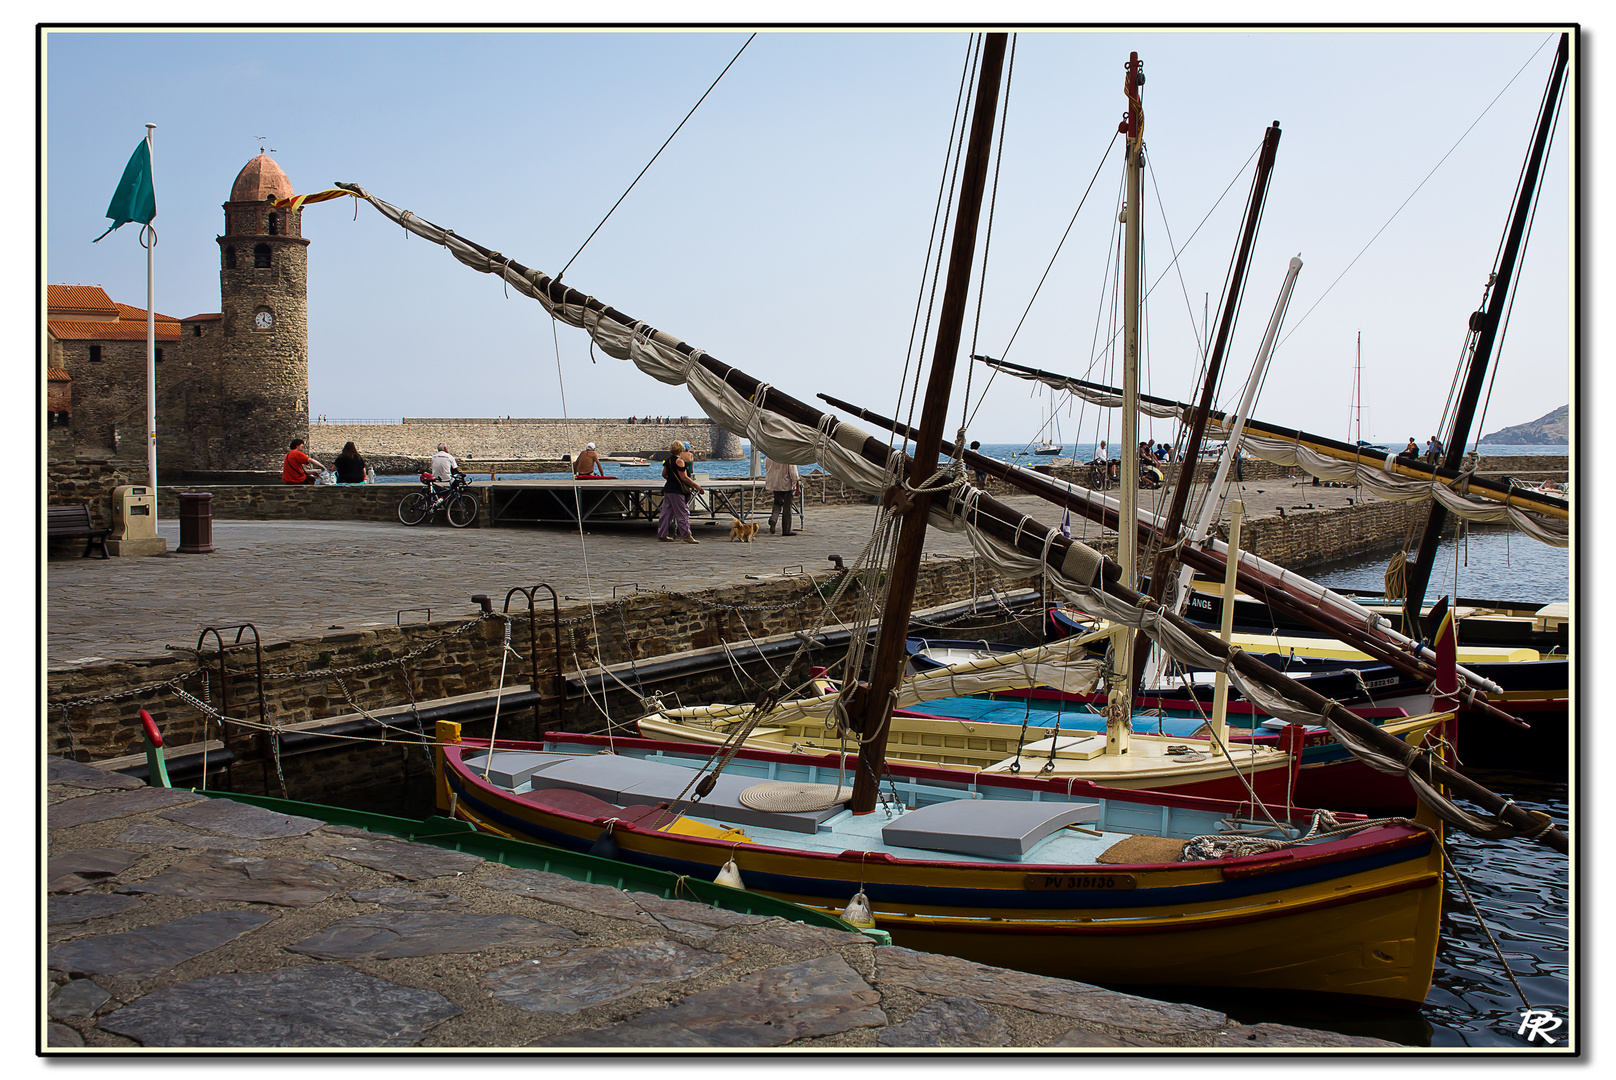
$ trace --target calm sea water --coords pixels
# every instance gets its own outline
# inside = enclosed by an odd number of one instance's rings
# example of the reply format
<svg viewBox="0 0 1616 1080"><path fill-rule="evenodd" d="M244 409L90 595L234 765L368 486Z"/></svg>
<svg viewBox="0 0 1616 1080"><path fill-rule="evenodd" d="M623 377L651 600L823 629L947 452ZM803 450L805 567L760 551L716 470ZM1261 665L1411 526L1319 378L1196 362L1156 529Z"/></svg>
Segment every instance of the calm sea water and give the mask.
<svg viewBox="0 0 1616 1080"><path fill-rule="evenodd" d="M1033 444L984 443L980 450L984 455L1004 461L1023 464L1047 462L1050 457L1032 455ZM749 456L737 460L719 461L697 460L695 471L716 477L749 476L750 465ZM1486 446L1485 454L1501 456L1564 456L1569 452L1565 445L1553 446ZM652 479L660 477L661 464L641 467L614 465L607 463L607 474L626 479ZM1091 443L1067 443L1062 445L1062 456L1086 462L1095 458L1095 446ZM515 480L566 477L568 473L501 473L500 478ZM377 476L378 483L416 483L416 474ZM486 474L472 474L473 479L486 479ZM1114 446L1108 454L1113 460L1117 456Z"/></svg>

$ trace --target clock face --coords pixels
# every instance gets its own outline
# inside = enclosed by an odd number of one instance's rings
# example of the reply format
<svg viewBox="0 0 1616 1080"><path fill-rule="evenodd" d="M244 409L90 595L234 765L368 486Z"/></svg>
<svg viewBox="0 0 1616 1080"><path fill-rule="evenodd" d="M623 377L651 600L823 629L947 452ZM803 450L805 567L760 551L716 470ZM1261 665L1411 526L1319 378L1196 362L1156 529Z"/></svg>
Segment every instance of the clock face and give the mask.
<svg viewBox="0 0 1616 1080"><path fill-rule="evenodd" d="M274 317L272 313L268 311L258 311L254 317L254 325L256 329L264 330L268 330L272 328L274 323Z"/></svg>

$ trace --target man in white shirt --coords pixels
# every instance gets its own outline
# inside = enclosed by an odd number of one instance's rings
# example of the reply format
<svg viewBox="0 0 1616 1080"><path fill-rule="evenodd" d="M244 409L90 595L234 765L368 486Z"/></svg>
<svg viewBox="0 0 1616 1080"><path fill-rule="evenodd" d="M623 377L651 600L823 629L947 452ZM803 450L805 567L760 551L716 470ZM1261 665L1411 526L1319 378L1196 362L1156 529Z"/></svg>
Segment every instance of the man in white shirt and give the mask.
<svg viewBox="0 0 1616 1080"><path fill-rule="evenodd" d="M795 465L778 462L769 458L765 470L765 489L773 494L773 503L769 520L769 533L774 534L777 520L783 515L782 536L793 536L792 498L799 481L799 474Z"/></svg>
<svg viewBox="0 0 1616 1080"><path fill-rule="evenodd" d="M448 451L445 443L439 443L438 451L431 460L431 470L434 482L438 483L447 484L451 482L453 475L457 470L457 461Z"/></svg>

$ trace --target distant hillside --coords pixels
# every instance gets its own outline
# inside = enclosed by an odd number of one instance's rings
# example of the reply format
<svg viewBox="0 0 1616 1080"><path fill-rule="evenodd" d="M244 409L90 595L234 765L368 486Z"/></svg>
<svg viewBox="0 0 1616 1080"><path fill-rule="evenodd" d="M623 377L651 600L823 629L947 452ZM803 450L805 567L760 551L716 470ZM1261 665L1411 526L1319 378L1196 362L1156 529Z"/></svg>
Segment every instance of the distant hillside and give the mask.
<svg viewBox="0 0 1616 1080"><path fill-rule="evenodd" d="M1512 444L1523 445L1564 444L1569 442L1569 407L1567 404L1532 422L1502 429L1483 436L1478 440L1480 444Z"/></svg>

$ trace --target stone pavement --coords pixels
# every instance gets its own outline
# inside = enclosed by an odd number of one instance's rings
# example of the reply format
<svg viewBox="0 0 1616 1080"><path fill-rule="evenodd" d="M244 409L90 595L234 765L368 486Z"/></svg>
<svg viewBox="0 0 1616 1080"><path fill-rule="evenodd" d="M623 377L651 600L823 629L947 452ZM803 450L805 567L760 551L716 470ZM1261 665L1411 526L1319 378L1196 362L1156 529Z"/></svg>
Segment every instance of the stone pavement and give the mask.
<svg viewBox="0 0 1616 1080"><path fill-rule="evenodd" d="M1228 1051L1298 1047L1355 1048L1395 1044L1273 1024L1243 1026L1216 1012L874 943L861 935L599 886L179 790L155 788L55 757L48 778L47 1012L38 1045L69 1054L140 1047L639 1048L1202 1048Z"/></svg>
<svg viewBox="0 0 1616 1080"><path fill-rule="evenodd" d="M752 544L728 543L726 526L696 526L701 545L660 544L647 524L591 528L587 537L561 528L452 529L442 522L410 528L394 523L214 520L212 554L178 555L178 523L171 517L159 522L170 549L164 557L52 558L46 565L47 658L50 665L161 655L165 644L195 648L202 627L252 622L266 642L316 636L337 627L350 630L427 620L467 616L477 610L469 597L487 592L499 606L510 588L548 582L566 598L611 600L614 588L681 591L745 583L749 575L829 569L828 554L841 554L849 565L868 540L872 506L808 506L802 532L789 538L762 532ZM1279 481L1245 493L1249 516L1260 517L1301 501L1323 508L1347 505L1350 489L1299 488L1296 481ZM928 554L964 556L971 552L964 535L928 530ZM1055 507L1031 496L1011 496L1006 503L1049 526L1060 523ZM1072 536L1095 538L1099 527L1073 519Z"/></svg>

